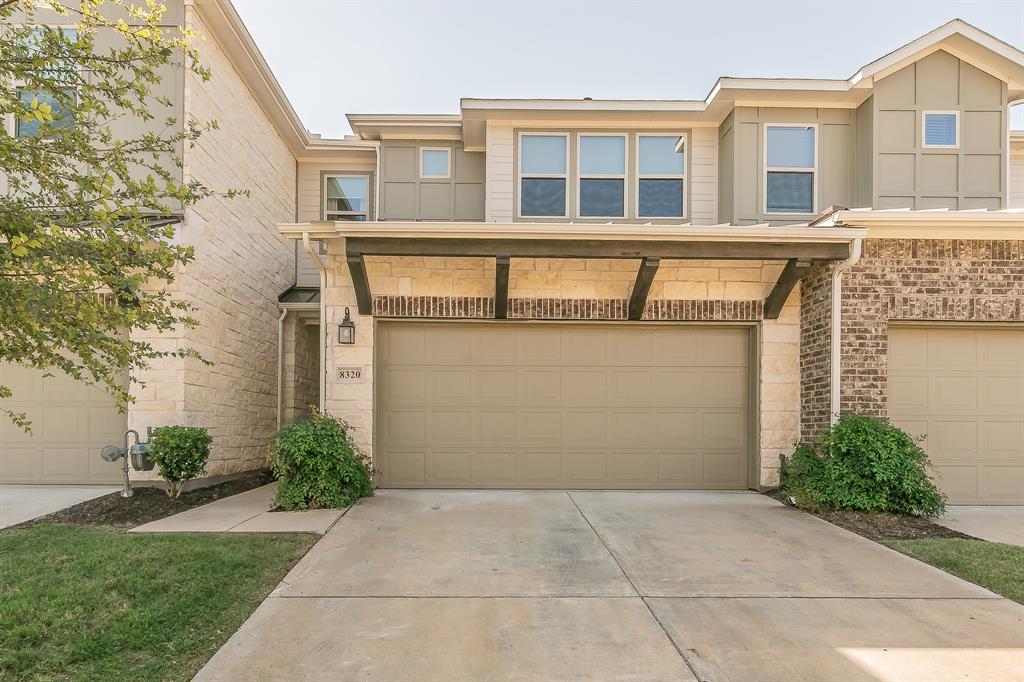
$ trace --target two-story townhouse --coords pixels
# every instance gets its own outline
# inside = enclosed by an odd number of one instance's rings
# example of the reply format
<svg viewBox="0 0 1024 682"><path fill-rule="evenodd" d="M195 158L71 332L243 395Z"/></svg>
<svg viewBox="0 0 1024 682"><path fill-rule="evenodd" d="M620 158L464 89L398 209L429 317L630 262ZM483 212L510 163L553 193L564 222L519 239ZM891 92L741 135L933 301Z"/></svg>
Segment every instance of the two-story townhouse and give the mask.
<svg viewBox="0 0 1024 682"><path fill-rule="evenodd" d="M777 481L778 456L800 438L814 438L841 409L886 415L922 435L955 502L1024 503L1024 214L1009 209L1019 194L1020 138L1008 132L1008 106L1024 97L1024 53L963 22L954 21L839 80L721 78L702 101L463 100L458 115L349 115L355 136L331 141L306 134L230 3L202 0L183 5L183 19L207 33L204 55L215 73L211 85L182 80L182 108L221 120L221 128L185 159L185 171L212 183L252 188L251 199L201 204L182 215L182 235L203 252L179 279L182 294L199 306L201 326L157 342L198 346L215 364L209 369L186 361L152 367L125 420L91 397L63 412L79 422L41 440L52 452L41 455L5 432L0 477L19 480L78 480L92 474L96 441L72 457L67 443L83 444L82 413L111 419L109 432L173 422L208 425L216 436L211 475L243 471L260 465L275 425L299 418L311 402L349 421L386 487L758 489Z"/></svg>
<svg viewBox="0 0 1024 682"><path fill-rule="evenodd" d="M0 419L0 483L111 483L121 480L120 466L102 461L98 452L104 444L121 442L125 429L174 424L207 426L214 439L208 474L213 477L264 467L271 435L284 416L280 378L282 334L306 333L297 315L281 324L278 296L296 282L297 247L280 234L275 225L298 219L297 197L310 189L297 183L297 163L349 164L374 143L319 139L307 134L231 4L217 0L166 2L165 30L183 26L198 30L203 36L198 45L203 63L213 71L208 83L183 68L166 68L156 93L173 102L170 113L180 124L190 118L218 121L218 129L205 132L196 146L181 149L180 179L195 179L215 190L246 189L250 195L233 198L212 197L173 216L160 217L175 221L178 239L195 247L195 260L177 273L174 296L193 305L198 327L166 333L132 332L158 349L196 348L212 365L174 358L157 362L136 377L143 383L131 386L134 400L122 414L107 394L71 379L11 365L0 366L3 381L15 394L4 406L27 414L33 422L31 435ZM143 122L121 119L114 133L125 136L136 135ZM35 19L58 26L70 19L39 13ZM4 122L8 135L30 134L9 119ZM152 478L152 473L131 472L136 479ZM101 50L110 36L96 36Z"/></svg>
<svg viewBox="0 0 1024 682"><path fill-rule="evenodd" d="M720 78L706 99L693 101L463 100L458 115L349 115L358 139L378 144L379 153L351 166L299 168L310 188L297 224L280 225L282 233L304 244L299 283L321 317L317 367L321 406L351 423L362 446L372 454L383 487L478 488L758 488L776 483L779 458L799 439L815 438L842 409L888 416L925 439L943 486L955 502L1022 503L1024 487L1024 213L1011 210L1017 141L1008 131L1008 106L1024 96L1024 53L957 19L839 80Z"/></svg>

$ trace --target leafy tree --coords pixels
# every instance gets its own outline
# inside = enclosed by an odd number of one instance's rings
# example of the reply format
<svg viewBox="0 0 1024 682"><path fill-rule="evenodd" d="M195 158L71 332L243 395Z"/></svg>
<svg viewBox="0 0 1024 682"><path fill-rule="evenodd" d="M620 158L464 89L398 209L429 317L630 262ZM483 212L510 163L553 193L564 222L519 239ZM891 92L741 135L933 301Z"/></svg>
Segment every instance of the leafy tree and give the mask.
<svg viewBox="0 0 1024 682"><path fill-rule="evenodd" d="M194 326L187 303L173 299L168 289L180 267L194 258L192 248L175 242L174 220L185 208L212 194L209 188L182 176L181 150L195 144L202 133L216 127L215 122L176 121L172 101L156 92L163 78L173 70L208 81L211 72L200 63L193 30L162 27L166 7L155 0L0 0L0 115L7 125L0 127L0 194L8 185L0 203L0 360L46 371L58 370L111 392L123 409L131 399L121 377L163 356L199 357L193 349L158 350L149 343L127 339L127 330L168 330L177 325ZM0 375L0 411L28 431L28 416L4 407L3 400L13 394Z"/></svg>

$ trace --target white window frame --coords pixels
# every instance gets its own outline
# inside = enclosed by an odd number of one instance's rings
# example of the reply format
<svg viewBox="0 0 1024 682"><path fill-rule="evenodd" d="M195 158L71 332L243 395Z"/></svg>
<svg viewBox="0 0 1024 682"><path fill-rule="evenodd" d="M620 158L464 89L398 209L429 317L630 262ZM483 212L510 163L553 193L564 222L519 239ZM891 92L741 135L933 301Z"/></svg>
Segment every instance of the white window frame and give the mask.
<svg viewBox="0 0 1024 682"><path fill-rule="evenodd" d="M762 166L763 170L761 179L762 209L762 215L783 216L814 216L818 214L819 192L819 127L817 123L764 123L762 137ZM814 167L771 167L767 165L768 149L768 128L809 128L814 130ZM769 172L812 173L812 208L810 212L785 212L768 210L767 181Z"/></svg>
<svg viewBox="0 0 1024 682"><path fill-rule="evenodd" d="M322 218L326 221L332 220L327 214L336 215L366 216L366 221L370 220L371 193L370 176L366 173L325 173L323 177L321 191L322 198L321 203ZM327 207L328 195L326 191L328 180L332 178L361 178L365 179L367 188L366 205L366 211L328 211Z"/></svg>
<svg viewBox="0 0 1024 682"><path fill-rule="evenodd" d="M532 131L518 133L516 144L517 155L516 160L515 187L516 201L515 212L516 218L527 220L567 218L569 214L569 205L570 195L568 182L570 167L570 138L569 133L561 132L548 132ZM522 182L523 178L560 179L565 180L565 204L563 214L559 216L522 216ZM522 168L523 155L522 150L522 141L525 136L561 137L565 139L565 172L561 174L553 173L523 173Z"/></svg>
<svg viewBox="0 0 1024 682"><path fill-rule="evenodd" d="M11 137L15 139L20 139L20 124L19 115L8 113L4 115L4 128ZM78 27L74 24L46 24L45 26L66 31L70 30L75 31L77 36ZM16 93L27 89L24 83L20 81L13 81L10 86ZM22 28L26 27L33 28L42 28L43 25L29 24L13 24L14 27ZM52 141L49 137L41 141L47 143ZM76 100L79 93L76 88Z"/></svg>
<svg viewBox="0 0 1024 682"><path fill-rule="evenodd" d="M921 147L924 149L958 149L960 146L960 111L956 110L925 110L921 112L920 124L921 128ZM955 135L956 143L951 145L926 144L926 134L925 123L927 116L932 114L949 115L954 115L955 127Z"/></svg>
<svg viewBox="0 0 1024 682"><path fill-rule="evenodd" d="M686 219L688 212L689 190L687 180L688 176L687 169L690 151L688 141L688 133L659 133L637 132L635 136L636 162L635 182L634 186L636 199L635 204L635 220L681 220ZM640 137L670 137L682 140L684 160L682 175L668 174L642 174L640 168ZM657 180L661 179L682 180L683 191L682 216L640 216L640 183L641 179Z"/></svg>
<svg viewBox="0 0 1024 682"><path fill-rule="evenodd" d="M575 218L582 220L621 220L628 219L630 206L628 192L629 160L629 139L628 134L615 132L577 132L575 141L576 145L576 169ZM607 216L581 215L581 186L584 179L621 179L623 184L623 214L619 216ZM581 169L581 142L583 137L619 137L623 139L623 149L624 153L622 174L588 173L584 174Z"/></svg>
<svg viewBox="0 0 1024 682"><path fill-rule="evenodd" d="M450 179L451 173L452 151L450 147L420 147L418 155L419 167L419 179L435 180ZM441 151L446 152L446 169L444 175L425 175L423 168L423 156L425 151Z"/></svg>

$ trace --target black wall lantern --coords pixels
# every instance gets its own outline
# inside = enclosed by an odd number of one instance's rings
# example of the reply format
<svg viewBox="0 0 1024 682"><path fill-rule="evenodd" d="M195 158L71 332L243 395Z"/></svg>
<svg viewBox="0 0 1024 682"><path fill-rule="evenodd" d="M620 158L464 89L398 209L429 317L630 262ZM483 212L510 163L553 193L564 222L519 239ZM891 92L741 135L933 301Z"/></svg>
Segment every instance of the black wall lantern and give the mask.
<svg viewBox="0 0 1024 682"><path fill-rule="evenodd" d="M350 310L346 306L344 313L344 319L338 326L338 344L354 344L355 340L355 326L350 317Z"/></svg>

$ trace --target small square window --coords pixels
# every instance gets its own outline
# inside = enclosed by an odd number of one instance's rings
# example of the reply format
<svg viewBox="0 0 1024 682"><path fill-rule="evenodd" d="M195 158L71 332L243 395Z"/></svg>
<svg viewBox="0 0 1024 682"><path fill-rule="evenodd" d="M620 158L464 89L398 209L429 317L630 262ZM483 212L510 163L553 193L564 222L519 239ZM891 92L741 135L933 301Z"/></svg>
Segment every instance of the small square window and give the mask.
<svg viewBox="0 0 1024 682"><path fill-rule="evenodd" d="M923 147L930 147L954 148L958 146L958 139L959 117L958 112L924 112L922 128L923 136Z"/></svg>
<svg viewBox="0 0 1024 682"><path fill-rule="evenodd" d="M324 216L326 220L337 221L368 221L369 203L369 178L365 176L327 176L325 180L324 203Z"/></svg>
<svg viewBox="0 0 1024 682"><path fill-rule="evenodd" d="M421 148L420 153L420 178L450 178L450 154L451 150L447 148Z"/></svg>

